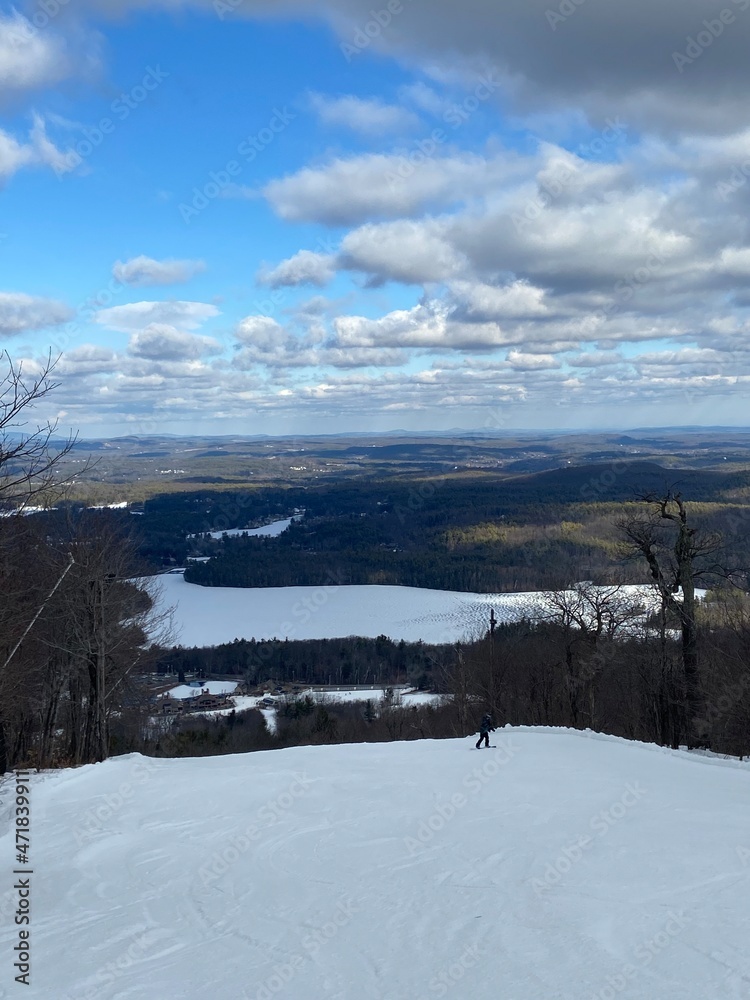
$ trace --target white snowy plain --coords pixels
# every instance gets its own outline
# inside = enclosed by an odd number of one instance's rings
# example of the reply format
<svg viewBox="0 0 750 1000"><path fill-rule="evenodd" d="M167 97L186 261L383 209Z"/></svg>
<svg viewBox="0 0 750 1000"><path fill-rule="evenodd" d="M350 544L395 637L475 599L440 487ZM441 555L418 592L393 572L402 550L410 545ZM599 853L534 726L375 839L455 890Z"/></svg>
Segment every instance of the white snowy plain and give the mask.
<svg viewBox="0 0 750 1000"><path fill-rule="evenodd" d="M340 638L352 635L374 638L384 634L395 641L424 642L435 644L452 643L483 635L488 628L491 606L499 622L538 617L545 609L545 595L541 592L493 594L474 594L395 586L350 586L259 588L250 589L201 587L186 582L178 570L155 578L161 590L160 607L174 607L173 621L181 647L209 646L232 642L235 638L255 640ZM622 587L623 596L643 595L644 602L654 600L651 587Z"/></svg>
<svg viewBox="0 0 750 1000"><path fill-rule="evenodd" d="M750 995L750 866L750 766L563 730L519 728L495 732L495 749L475 751L471 739L298 748L245 755L154 761L135 754L32 778L31 987L14 984L14 836L5 807L0 852L7 885L2 897L2 995L54 1000L418 1000L445 996L463 1000L740 1000Z"/></svg>
<svg viewBox="0 0 750 1000"><path fill-rule="evenodd" d="M229 537L239 537L243 536L256 537L277 537L285 531L291 524L294 520L298 520L297 516L275 522L253 529L244 528L238 529L231 529L209 532L210 537L214 539L220 539L225 535ZM199 535L194 534L186 536L189 538L201 537Z"/></svg>

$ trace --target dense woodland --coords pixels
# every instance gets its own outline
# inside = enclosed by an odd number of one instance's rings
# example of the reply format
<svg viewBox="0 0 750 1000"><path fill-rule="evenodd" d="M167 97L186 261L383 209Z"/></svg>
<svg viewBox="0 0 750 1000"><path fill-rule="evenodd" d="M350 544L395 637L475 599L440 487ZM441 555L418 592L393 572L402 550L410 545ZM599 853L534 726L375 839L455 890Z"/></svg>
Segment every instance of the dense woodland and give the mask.
<svg viewBox="0 0 750 1000"><path fill-rule="evenodd" d="M630 559L615 525L625 505L632 503L638 491L662 491L678 484L699 527L723 533L731 541L723 563L738 569L750 563L750 505L750 473L666 469L647 462L615 462L608 465L585 465L516 478L468 472L430 478L333 482L309 487L265 487L241 491L207 490L160 494L134 510L111 511L127 533L135 532L140 558L155 572L168 567L187 566L186 581L205 586L253 587L344 584L388 584L472 592L508 592L558 588L583 579L602 583L641 582L648 578L642 563ZM262 525L303 510L305 515L277 538L210 538L208 533ZM86 512L83 503L61 502L56 510L39 516L55 532ZM189 562L208 555L210 562Z"/></svg>
<svg viewBox="0 0 750 1000"><path fill-rule="evenodd" d="M592 580L602 584L642 582L648 578L643 563L632 559L617 528L617 519L634 506L634 484L626 490L628 501L569 502L567 480L572 477L580 494L580 474L563 473L553 481L564 485L541 504L537 487L526 497L506 483L447 482L436 488L423 483L424 502L406 515L403 507L388 500L361 498L358 512L319 515L311 509L278 538L230 537L196 542L196 553L212 556L209 562L190 563L185 580L204 586L260 587L300 585L357 584L399 585L469 592L511 592L558 589L580 580ZM750 506L717 500L714 491L708 501L698 497L692 504L694 523L702 530L721 533L730 541L721 563L740 572L750 564ZM662 471L662 489L667 474Z"/></svg>
<svg viewBox="0 0 750 1000"><path fill-rule="evenodd" d="M422 688L432 687L439 680L440 670L450 659L450 647L418 643L394 642L385 635L375 639L361 637L296 641L274 641L236 640L232 643L208 648L172 648L161 653L154 667L158 672L175 674L179 677L217 676L242 679L253 687L267 682L322 685L389 685L407 683Z"/></svg>

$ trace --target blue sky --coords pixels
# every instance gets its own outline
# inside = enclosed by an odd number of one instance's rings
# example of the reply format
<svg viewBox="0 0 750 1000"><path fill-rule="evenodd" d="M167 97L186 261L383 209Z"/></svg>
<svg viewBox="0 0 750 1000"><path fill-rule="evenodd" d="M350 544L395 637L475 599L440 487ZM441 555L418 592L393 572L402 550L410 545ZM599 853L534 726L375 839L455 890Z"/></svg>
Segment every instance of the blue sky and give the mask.
<svg viewBox="0 0 750 1000"><path fill-rule="evenodd" d="M750 17L736 0L720 37L698 32L711 5L700 0L615 11L512 0L499 12L476 0L462 5L393 0L381 8L351 0L278 4L247 0L230 11L213 0L85 0L76 7L48 0L49 19L37 2L16 9L0 4L0 346L33 374L49 351L60 357L49 415L89 435L166 432L287 433L404 428L611 427L697 423L746 423L749 250L745 221L750 173L750 131L742 98Z"/></svg>

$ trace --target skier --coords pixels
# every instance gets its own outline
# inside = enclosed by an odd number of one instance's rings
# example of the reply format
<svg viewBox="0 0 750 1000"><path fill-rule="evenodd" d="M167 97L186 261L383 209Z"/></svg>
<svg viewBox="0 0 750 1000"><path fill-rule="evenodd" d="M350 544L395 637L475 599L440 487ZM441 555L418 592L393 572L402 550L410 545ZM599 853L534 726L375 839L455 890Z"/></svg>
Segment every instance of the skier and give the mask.
<svg viewBox="0 0 750 1000"><path fill-rule="evenodd" d="M475 748L480 749L483 738L485 742L485 747L489 747L489 732L494 732L496 727L492 725L493 720L490 712L486 712L480 723L479 739Z"/></svg>

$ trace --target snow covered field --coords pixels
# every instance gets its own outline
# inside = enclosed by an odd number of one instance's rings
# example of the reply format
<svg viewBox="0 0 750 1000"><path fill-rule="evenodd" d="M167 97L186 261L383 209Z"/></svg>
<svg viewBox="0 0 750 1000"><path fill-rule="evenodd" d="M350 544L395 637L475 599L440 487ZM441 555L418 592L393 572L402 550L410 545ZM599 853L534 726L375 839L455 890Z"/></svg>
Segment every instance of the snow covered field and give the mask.
<svg viewBox="0 0 750 1000"><path fill-rule="evenodd" d="M384 688L366 690L358 689L330 691L322 691L311 689L304 690L294 697L301 698L310 697L319 704L342 703L363 703L369 701L376 704L382 700L385 692ZM394 692L396 696L392 706L405 708L430 704L438 705L446 701L445 696L411 689L397 689ZM264 702L264 697L239 695L231 697L232 707L208 712L200 712L195 714L212 718L226 716L234 712L241 712L258 707ZM260 709L270 732L277 732L277 707L265 707ZM271 696L271 700L278 703L284 701L284 696Z"/></svg>
<svg viewBox="0 0 750 1000"><path fill-rule="evenodd" d="M211 538L215 539L219 539L226 535L230 537L237 537L245 535L252 537L277 537L285 531L297 517L274 522L258 528L250 529L232 529L220 531L209 532ZM200 537L196 535L188 535L189 538Z"/></svg>
<svg viewBox="0 0 750 1000"><path fill-rule="evenodd" d="M14 853L8 814L10 787L4 786L0 852L6 884L0 897L4 995L47 1000L427 1000L436 996L470 1000L745 1000L749 996L750 766L560 730L499 730L496 749L476 752L468 740L302 748L227 757L151 761L138 755L33 778L31 801L31 924L32 986L14 984Z"/></svg>
<svg viewBox="0 0 750 1000"><path fill-rule="evenodd" d="M217 695L226 694L231 695L237 687L237 682L213 681L209 681L199 687L185 684L176 686L165 693L173 698L181 700L186 700L194 698L204 694Z"/></svg>
<svg viewBox="0 0 750 1000"><path fill-rule="evenodd" d="M359 689L332 691L314 691L302 692L308 694L316 700L325 703L345 703L375 701L382 699L385 693L385 689L364 690ZM444 696L410 689L402 690L396 688L394 692L395 698L394 704L406 707L417 705L438 704L445 700Z"/></svg>
<svg viewBox="0 0 750 1000"><path fill-rule="evenodd" d="M206 588L185 582L178 571L157 578L163 592L162 607L175 607L174 622L179 635L178 643L186 647L217 645L241 638L258 640L336 638L352 635L374 638L382 634L396 640L450 643L482 635L489 627L490 605L501 622L537 617L545 607L543 593L529 593L484 595L392 586L347 586L240 589L236 588ZM654 595L650 588L623 587L625 594L643 593L645 599Z"/></svg>

